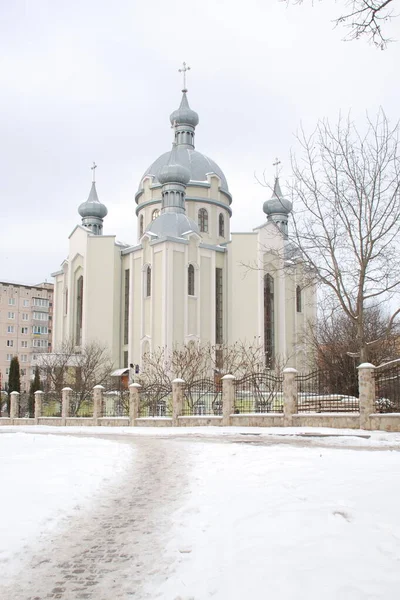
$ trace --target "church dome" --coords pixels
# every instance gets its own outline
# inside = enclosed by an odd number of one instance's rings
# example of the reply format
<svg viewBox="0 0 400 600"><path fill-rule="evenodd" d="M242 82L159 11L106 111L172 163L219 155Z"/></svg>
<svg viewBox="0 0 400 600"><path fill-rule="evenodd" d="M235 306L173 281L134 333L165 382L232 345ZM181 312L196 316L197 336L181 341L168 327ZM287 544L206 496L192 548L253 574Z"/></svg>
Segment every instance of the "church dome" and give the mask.
<svg viewBox="0 0 400 600"><path fill-rule="evenodd" d="M181 102L180 107L176 110L170 115L170 119L171 125L188 125L192 127L196 127L199 122L199 116L195 111L190 108L187 98L186 94L186 90L183 90L183 94Z"/></svg>
<svg viewBox="0 0 400 600"><path fill-rule="evenodd" d="M263 209L264 213L269 216L274 215L289 215L292 209L292 202L284 197L281 191L278 178L276 178L275 181L273 193L271 198L264 202Z"/></svg>
<svg viewBox="0 0 400 600"><path fill-rule="evenodd" d="M107 215L108 211L105 205L99 201L96 189L95 182L92 182L91 190L87 201L81 204L78 209L78 212L82 218L86 218L90 217L103 219Z"/></svg>
<svg viewBox="0 0 400 600"><path fill-rule="evenodd" d="M220 186L221 190L229 194L228 184L225 175L217 164L205 155L190 147L180 145L176 147L176 154L179 164L187 168L190 174L190 178L188 185L194 185L198 182L208 182L207 175L212 174L216 174L221 180ZM162 183L159 178L162 169L167 166L170 156L169 151L160 156L146 171L141 179L138 192L142 189L142 182L145 177L150 176L154 177L153 184Z"/></svg>
<svg viewBox="0 0 400 600"><path fill-rule="evenodd" d="M173 183L177 183L185 185L190 181L190 173L188 169L182 165L175 163L163 165L159 173L158 179L161 184Z"/></svg>

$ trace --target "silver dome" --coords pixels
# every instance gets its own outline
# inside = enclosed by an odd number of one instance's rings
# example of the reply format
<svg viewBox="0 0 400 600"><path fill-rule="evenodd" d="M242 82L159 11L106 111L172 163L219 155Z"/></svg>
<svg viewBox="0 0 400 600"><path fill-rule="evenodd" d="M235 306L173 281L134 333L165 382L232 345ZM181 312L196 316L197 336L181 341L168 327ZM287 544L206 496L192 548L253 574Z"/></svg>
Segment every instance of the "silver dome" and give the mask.
<svg viewBox="0 0 400 600"><path fill-rule="evenodd" d="M196 222L188 217L187 217L185 213L167 212L163 213L148 225L145 231L161 238L168 237L181 238L185 233L194 232L199 234L198 226Z"/></svg>
<svg viewBox="0 0 400 600"><path fill-rule="evenodd" d="M87 201L81 204L78 209L78 212L82 218L91 217L104 218L108 213L106 206L100 202L98 198L95 183L93 181L89 196Z"/></svg>
<svg viewBox="0 0 400 600"><path fill-rule="evenodd" d="M184 90L181 102L180 107L176 110L170 115L170 119L171 125L188 125L192 127L196 127L199 122L199 117L197 113L190 108L185 91Z"/></svg>
<svg viewBox="0 0 400 600"><path fill-rule="evenodd" d="M228 184L224 174L218 165L212 159L192 148L178 145L176 148L176 153L177 161L189 170L190 174L190 180L188 185L195 185L195 182L207 182L207 174L216 174L221 180L220 186L221 190L229 194ZM150 176L154 177L154 184L160 183L159 176L163 167L167 165L170 157L170 152L166 152L159 157L145 172L141 179L138 191L142 189L143 185L142 182L145 177Z"/></svg>
<svg viewBox="0 0 400 600"><path fill-rule="evenodd" d="M190 181L190 174L189 170L185 167L179 164L168 164L163 166L159 173L158 179L161 184L173 183L177 183L185 185Z"/></svg>
<svg viewBox="0 0 400 600"><path fill-rule="evenodd" d="M263 209L264 213L268 215L279 214L283 214L287 215L291 212L292 208L292 201L285 199L281 191L278 178L276 178L275 181L273 193L271 199L265 201L263 205Z"/></svg>

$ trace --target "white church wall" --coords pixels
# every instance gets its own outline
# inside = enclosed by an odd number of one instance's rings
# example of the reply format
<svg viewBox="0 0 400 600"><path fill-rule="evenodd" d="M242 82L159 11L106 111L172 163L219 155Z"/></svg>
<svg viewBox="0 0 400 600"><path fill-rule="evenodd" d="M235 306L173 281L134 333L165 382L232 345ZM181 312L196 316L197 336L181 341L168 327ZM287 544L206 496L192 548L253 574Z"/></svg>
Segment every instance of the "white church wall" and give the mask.
<svg viewBox="0 0 400 600"><path fill-rule="evenodd" d="M204 343L214 343L215 336L212 332L213 315L215 315L215 299L213 302L213 297L211 294L211 274L212 262L210 254L206 255L202 254L200 260L200 289L199 291L201 295L200 314L200 331L201 341ZM211 302L207 300L211 298Z"/></svg>
<svg viewBox="0 0 400 600"><path fill-rule="evenodd" d="M163 270L163 254L162 249L156 247L154 251L153 274L153 293L152 291L153 314L152 333L153 347L159 347L163 346L163 324L164 316L162 308L162 303L163 291L165 287L165 282Z"/></svg>
<svg viewBox="0 0 400 600"><path fill-rule="evenodd" d="M130 305L130 320L129 343L129 360L135 364L140 364L141 360L141 348L140 344L143 333L142 330L142 305L143 301L142 280L142 251L130 255L131 282Z"/></svg>
<svg viewBox="0 0 400 600"><path fill-rule="evenodd" d="M175 245L173 252L173 308L172 312L173 318L173 328L174 340L177 345L182 345L184 342L184 294L187 290L184 290L185 274L185 256L184 254L185 246L178 244L180 245Z"/></svg>

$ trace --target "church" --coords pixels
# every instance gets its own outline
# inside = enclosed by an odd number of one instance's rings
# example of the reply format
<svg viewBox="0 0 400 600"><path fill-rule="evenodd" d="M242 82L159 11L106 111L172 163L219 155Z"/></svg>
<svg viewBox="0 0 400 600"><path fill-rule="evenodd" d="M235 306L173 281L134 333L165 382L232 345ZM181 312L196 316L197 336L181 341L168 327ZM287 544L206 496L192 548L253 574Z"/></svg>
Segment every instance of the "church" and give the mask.
<svg viewBox="0 0 400 600"><path fill-rule="evenodd" d="M266 366L272 369L276 356L287 365L303 370L308 359L304 331L309 322L315 320L315 289L304 284L304 266L289 240L289 225L292 203L283 196L277 175L271 199L265 200L260 218L261 224L249 232L230 232L230 221L234 204L224 172L214 161L195 148L195 133L200 117L189 105L185 84L180 104L169 117L175 134L172 148L157 158L144 173L136 192L137 240L132 246L118 242L115 236L103 233L103 223L108 211L98 197L94 175L88 199L77 208L81 219L69 235L69 254L55 274L53 341L55 351L65 340L73 340L78 352L80 346L95 340L107 346L116 369L142 363L145 354L161 347L169 351L185 344L231 345L238 341L262 346Z"/></svg>

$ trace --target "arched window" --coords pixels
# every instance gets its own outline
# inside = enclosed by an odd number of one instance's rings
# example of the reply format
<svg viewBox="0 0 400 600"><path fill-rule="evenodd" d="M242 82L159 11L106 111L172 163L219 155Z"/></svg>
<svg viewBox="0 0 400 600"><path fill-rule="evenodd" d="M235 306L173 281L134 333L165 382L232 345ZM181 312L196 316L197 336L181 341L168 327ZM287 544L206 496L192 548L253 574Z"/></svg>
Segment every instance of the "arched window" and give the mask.
<svg viewBox="0 0 400 600"><path fill-rule="evenodd" d="M302 311L302 300L301 289L299 285L296 288L296 309L298 313L301 313Z"/></svg>
<svg viewBox="0 0 400 600"><path fill-rule="evenodd" d="M204 232L208 233L208 213L206 209L205 208L201 208L198 212L198 223L200 231L200 232Z"/></svg>
<svg viewBox="0 0 400 600"><path fill-rule="evenodd" d="M152 213L152 221L154 221L158 216L159 218L160 212L160 210L158 209L154 209Z"/></svg>
<svg viewBox="0 0 400 600"><path fill-rule="evenodd" d="M152 267L148 266L146 272L146 297L150 297L151 295L151 268Z"/></svg>
<svg viewBox="0 0 400 600"><path fill-rule="evenodd" d="M76 338L75 342L78 347L81 343L82 335L83 311L83 276L80 276L77 281L76 294Z"/></svg>
<svg viewBox="0 0 400 600"><path fill-rule="evenodd" d="M195 295L195 279L194 281L195 276L194 267L191 263L188 268L188 295L193 296Z"/></svg>
<svg viewBox="0 0 400 600"><path fill-rule="evenodd" d="M140 238L143 234L144 230L144 218L142 214L140 217L140 229L139 236Z"/></svg>
<svg viewBox="0 0 400 600"><path fill-rule="evenodd" d="M275 351L275 341L274 330L275 326L274 319L274 280L270 274L266 274L264 277L264 341L265 363L268 368L273 368L273 363Z"/></svg>
<svg viewBox="0 0 400 600"><path fill-rule="evenodd" d="M219 216L219 236L221 237L225 237L224 230L224 217L222 213L220 213Z"/></svg>

